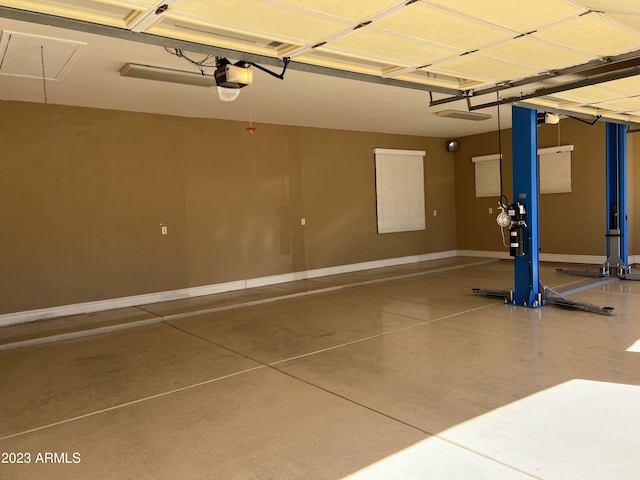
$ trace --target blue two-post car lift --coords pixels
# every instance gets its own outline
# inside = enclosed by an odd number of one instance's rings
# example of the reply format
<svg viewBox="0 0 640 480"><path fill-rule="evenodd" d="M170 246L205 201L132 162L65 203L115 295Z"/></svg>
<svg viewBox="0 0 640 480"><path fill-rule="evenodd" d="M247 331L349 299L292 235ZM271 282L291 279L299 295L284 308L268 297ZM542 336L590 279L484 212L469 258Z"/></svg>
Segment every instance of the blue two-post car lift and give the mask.
<svg viewBox="0 0 640 480"><path fill-rule="evenodd" d="M514 203L508 206L508 211L511 218L510 235L510 253L514 258L514 270L515 288L510 291L500 290L472 289L475 294L504 299L505 303L532 308L539 308L546 305L555 305L560 307L610 315L613 311L613 307L602 307L587 303L570 300L540 283L539 238L539 209L538 204L539 184L537 150L537 111L513 105L512 109L513 161L513 181ZM625 279L630 273L624 261L627 257L626 212L626 188L620 186L626 184L626 126L607 124L607 205L616 204L615 213L609 208L607 220L609 224L608 247L608 259L603 268L608 272L624 273ZM611 132L616 131L616 148L609 148ZM609 181L610 164L615 164L616 175L614 180ZM620 240L614 248L610 248L611 238ZM616 199L612 203L609 190L616 192ZM570 274L579 274L578 271L561 270ZM624 196L624 204L620 201ZM615 224L619 227L611 228ZM604 276L599 272L597 276Z"/></svg>

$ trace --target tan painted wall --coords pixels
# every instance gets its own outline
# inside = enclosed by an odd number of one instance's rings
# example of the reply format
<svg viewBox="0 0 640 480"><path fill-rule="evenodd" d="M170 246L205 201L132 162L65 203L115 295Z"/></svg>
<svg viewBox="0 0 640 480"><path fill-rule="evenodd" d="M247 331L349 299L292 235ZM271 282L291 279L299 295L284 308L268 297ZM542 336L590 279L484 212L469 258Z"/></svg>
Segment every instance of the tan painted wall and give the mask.
<svg viewBox="0 0 640 480"><path fill-rule="evenodd" d="M582 255L606 255L605 233L606 225L605 200L605 126L601 122L591 127L572 119L563 119L559 125L543 125L538 128L538 148L569 144L575 145L572 157L572 192L567 194L546 194L540 196L540 246L543 253ZM458 250L509 251L502 244L500 230L495 221L498 198L475 198L474 169L471 157L498 153L498 141L497 132L463 138L455 159L457 238ZM511 129L502 131L503 165L503 185L505 194L512 202L512 152ZM493 213L489 214L489 208L493 208Z"/></svg>
<svg viewBox="0 0 640 480"><path fill-rule="evenodd" d="M304 160L302 167L304 183L304 211L308 223L305 229L306 269L364 261L373 258L386 258L418 254L424 252L455 250L455 230L450 225L455 224L453 156L446 152L444 140L368 133L360 133L314 129L300 129L301 156ZM372 147L426 150L425 181L425 206L428 214L426 231L378 235L376 229L375 195L375 172L372 157ZM433 217L433 210L437 210L437 216Z"/></svg>
<svg viewBox="0 0 640 480"><path fill-rule="evenodd" d="M256 134L247 134L244 123L14 102L0 102L0 314L5 313L177 289L351 263L456 249L453 155L446 153L442 139L257 124ZM374 162L372 150L376 147L425 150L427 231L380 235L376 233ZM159 235L161 223L169 228L166 236ZM306 217L307 226L300 226L301 217Z"/></svg>

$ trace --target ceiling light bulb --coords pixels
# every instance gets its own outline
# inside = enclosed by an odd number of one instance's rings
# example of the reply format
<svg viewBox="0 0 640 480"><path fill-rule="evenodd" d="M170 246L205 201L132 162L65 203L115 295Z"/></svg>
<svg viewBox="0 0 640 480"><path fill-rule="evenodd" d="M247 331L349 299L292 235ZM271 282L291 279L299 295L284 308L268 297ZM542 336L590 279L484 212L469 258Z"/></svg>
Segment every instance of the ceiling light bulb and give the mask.
<svg viewBox="0 0 640 480"><path fill-rule="evenodd" d="M210 87L212 91L216 91L219 99L224 102L229 102L233 101L237 99L240 93L240 89L236 88L227 88L218 86L214 88L215 87Z"/></svg>

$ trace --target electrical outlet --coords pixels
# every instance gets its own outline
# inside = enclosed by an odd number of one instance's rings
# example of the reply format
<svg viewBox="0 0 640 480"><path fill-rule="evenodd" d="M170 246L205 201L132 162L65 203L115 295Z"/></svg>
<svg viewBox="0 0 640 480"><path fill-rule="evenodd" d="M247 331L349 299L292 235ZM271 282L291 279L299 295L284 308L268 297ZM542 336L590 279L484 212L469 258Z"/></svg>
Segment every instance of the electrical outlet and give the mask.
<svg viewBox="0 0 640 480"><path fill-rule="evenodd" d="M493 208L490 207L489 210L489 214L493 214Z"/></svg>
<svg viewBox="0 0 640 480"><path fill-rule="evenodd" d="M300 222L302 226L305 226L306 224L306 220L305 218L301 218Z"/></svg>
<svg viewBox="0 0 640 480"><path fill-rule="evenodd" d="M437 210L433 210L433 215L434 217L437 216Z"/></svg>
<svg viewBox="0 0 640 480"><path fill-rule="evenodd" d="M167 226L161 226L161 234L163 235L167 235L168 231Z"/></svg>

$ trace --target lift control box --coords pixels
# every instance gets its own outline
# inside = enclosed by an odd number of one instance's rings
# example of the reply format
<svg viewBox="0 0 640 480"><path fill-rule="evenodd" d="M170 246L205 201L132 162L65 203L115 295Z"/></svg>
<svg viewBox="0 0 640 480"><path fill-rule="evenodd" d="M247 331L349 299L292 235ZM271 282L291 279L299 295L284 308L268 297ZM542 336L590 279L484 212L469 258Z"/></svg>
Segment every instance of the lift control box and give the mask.
<svg viewBox="0 0 640 480"><path fill-rule="evenodd" d="M516 202L507 207L507 213L511 219L511 225L509 230L510 234L510 256L515 257L521 257L525 255L524 244L526 221L525 223L526 213L526 209L524 205Z"/></svg>

